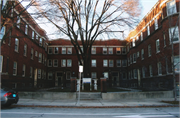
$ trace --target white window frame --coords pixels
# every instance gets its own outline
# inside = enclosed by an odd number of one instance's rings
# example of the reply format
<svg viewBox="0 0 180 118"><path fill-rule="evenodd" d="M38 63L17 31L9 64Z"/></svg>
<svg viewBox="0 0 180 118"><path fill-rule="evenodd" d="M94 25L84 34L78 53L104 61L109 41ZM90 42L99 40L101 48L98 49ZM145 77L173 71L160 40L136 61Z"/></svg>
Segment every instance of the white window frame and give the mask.
<svg viewBox="0 0 180 118"><path fill-rule="evenodd" d="M126 67L127 65L127 61L128 60L124 59L122 61L122 67Z"/></svg>
<svg viewBox="0 0 180 118"><path fill-rule="evenodd" d="M67 48L67 54L72 54L72 47L68 47L70 48Z"/></svg>
<svg viewBox="0 0 180 118"><path fill-rule="evenodd" d="M53 48L52 47L48 47L48 54L52 54L53 52Z"/></svg>
<svg viewBox="0 0 180 118"><path fill-rule="evenodd" d="M160 40L158 38L156 41L156 53L159 53L160 51Z"/></svg>
<svg viewBox="0 0 180 118"><path fill-rule="evenodd" d="M92 72L91 74L91 78L94 79L98 78L97 77L97 73L96 72Z"/></svg>
<svg viewBox="0 0 180 118"><path fill-rule="evenodd" d="M110 59L109 62L109 67L114 67L114 60Z"/></svg>
<svg viewBox="0 0 180 118"><path fill-rule="evenodd" d="M141 32L141 41L143 41L143 32Z"/></svg>
<svg viewBox="0 0 180 118"><path fill-rule="evenodd" d="M179 29L178 29L178 26L169 28L169 40L170 40L170 45L172 41L172 37L173 37L173 43L176 43L179 42ZM178 38L178 40L174 40L175 39ZM173 34L175 35L173 36ZM176 36L174 37L174 36Z"/></svg>
<svg viewBox="0 0 180 118"><path fill-rule="evenodd" d="M38 62L41 63L42 63L42 53L39 53L39 57Z"/></svg>
<svg viewBox="0 0 180 118"><path fill-rule="evenodd" d="M158 71L158 75L162 75L162 66L161 62L159 62L157 63Z"/></svg>
<svg viewBox="0 0 180 118"><path fill-rule="evenodd" d="M96 54L96 47L92 47L91 52L92 54Z"/></svg>
<svg viewBox="0 0 180 118"><path fill-rule="evenodd" d="M150 33L150 26L148 24L147 29L147 34L149 37Z"/></svg>
<svg viewBox="0 0 180 118"><path fill-rule="evenodd" d="M136 45L135 39L132 39L132 47L135 47Z"/></svg>
<svg viewBox="0 0 180 118"><path fill-rule="evenodd" d="M91 62L91 67L96 67L96 59L92 59Z"/></svg>
<svg viewBox="0 0 180 118"><path fill-rule="evenodd" d="M103 54L107 54L107 47L103 47Z"/></svg>
<svg viewBox="0 0 180 118"><path fill-rule="evenodd" d="M61 67L66 67L66 59L62 59L61 62Z"/></svg>
<svg viewBox="0 0 180 118"><path fill-rule="evenodd" d="M54 54L58 54L59 52L59 48L58 47L54 47Z"/></svg>
<svg viewBox="0 0 180 118"><path fill-rule="evenodd" d="M33 29L32 32L32 38L34 41L34 35L35 37Z"/></svg>
<svg viewBox="0 0 180 118"><path fill-rule="evenodd" d="M16 76L17 74L17 62L14 62L13 65L13 76Z"/></svg>
<svg viewBox="0 0 180 118"><path fill-rule="evenodd" d="M24 44L24 56L27 56L27 44Z"/></svg>
<svg viewBox="0 0 180 118"><path fill-rule="evenodd" d="M167 16L177 13L176 5L176 1L174 0L172 0L166 4L166 9L167 7L166 11L167 9Z"/></svg>
<svg viewBox="0 0 180 118"><path fill-rule="evenodd" d="M39 42L39 46L42 46L43 42L43 40L40 36Z"/></svg>
<svg viewBox="0 0 180 118"><path fill-rule="evenodd" d="M121 60L116 60L116 63L117 67L121 67Z"/></svg>
<svg viewBox="0 0 180 118"><path fill-rule="evenodd" d="M38 53L39 52L35 51L35 56L38 57Z"/></svg>
<svg viewBox="0 0 180 118"><path fill-rule="evenodd" d="M18 52L19 50L19 39L17 38L15 38L15 51Z"/></svg>
<svg viewBox="0 0 180 118"><path fill-rule="evenodd" d="M17 25L16 25L19 29L20 27L21 19L18 15L17 18Z"/></svg>
<svg viewBox="0 0 180 118"><path fill-rule="evenodd" d="M4 38L5 32L6 27L4 26L3 26L0 32L0 40L2 40L3 36Z"/></svg>
<svg viewBox="0 0 180 118"><path fill-rule="evenodd" d="M28 35L28 25L26 23L25 28L25 34Z"/></svg>
<svg viewBox="0 0 180 118"><path fill-rule="evenodd" d="M180 59L179 55L175 56L174 57L174 63L175 69L174 67L175 71L174 69L175 73L180 73Z"/></svg>
<svg viewBox="0 0 180 118"><path fill-rule="evenodd" d="M133 71L134 79L137 79L137 69L134 69Z"/></svg>
<svg viewBox="0 0 180 118"><path fill-rule="evenodd" d="M113 49L114 48L110 47L108 49L108 54L113 54Z"/></svg>
<svg viewBox="0 0 180 118"><path fill-rule="evenodd" d="M52 59L48 59L48 67L52 67Z"/></svg>
<svg viewBox="0 0 180 118"><path fill-rule="evenodd" d="M155 30L159 29L158 28L158 21L157 17L154 21Z"/></svg>
<svg viewBox="0 0 180 118"><path fill-rule="evenodd" d="M66 54L66 47L62 47L62 54Z"/></svg>
<svg viewBox="0 0 180 118"><path fill-rule="evenodd" d="M54 59L53 62L53 67L58 67L58 59Z"/></svg>
<svg viewBox="0 0 180 118"><path fill-rule="evenodd" d="M121 47L116 47L116 54L121 54Z"/></svg>
<svg viewBox="0 0 180 118"><path fill-rule="evenodd" d="M108 67L108 61L109 60L105 59L103 61L103 67Z"/></svg>
<svg viewBox="0 0 180 118"><path fill-rule="evenodd" d="M26 66L27 65L23 64L22 73L22 77L25 77L25 74Z"/></svg>
<svg viewBox="0 0 180 118"><path fill-rule="evenodd" d="M144 79L146 75L145 71L145 67L143 65L142 70L142 76Z"/></svg>
<svg viewBox="0 0 180 118"><path fill-rule="evenodd" d="M108 72L104 72L103 74L104 78L108 78L107 79L109 78L109 73Z"/></svg>
<svg viewBox="0 0 180 118"><path fill-rule="evenodd" d="M2 73L3 63L3 57L4 56L0 55L0 73Z"/></svg>
<svg viewBox="0 0 180 118"><path fill-rule="evenodd" d="M71 59L67 59L67 67L72 67L72 60Z"/></svg>
<svg viewBox="0 0 180 118"><path fill-rule="evenodd" d="M149 72L151 78L153 75L152 65L149 65Z"/></svg>
<svg viewBox="0 0 180 118"><path fill-rule="evenodd" d="M126 54L126 47L122 47L122 54Z"/></svg>

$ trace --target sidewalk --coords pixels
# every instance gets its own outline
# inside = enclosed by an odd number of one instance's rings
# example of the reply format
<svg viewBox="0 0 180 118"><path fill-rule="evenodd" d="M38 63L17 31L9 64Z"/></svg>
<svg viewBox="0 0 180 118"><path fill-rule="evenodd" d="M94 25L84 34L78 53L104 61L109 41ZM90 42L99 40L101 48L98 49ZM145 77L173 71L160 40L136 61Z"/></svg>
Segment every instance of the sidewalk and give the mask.
<svg viewBox="0 0 180 118"><path fill-rule="evenodd" d="M163 98L159 99L137 99L115 100L101 100L103 99L95 100L80 100L79 104L77 100L50 100L32 99L19 99L19 101L18 103L13 105L13 106L24 107L51 107L68 108L125 108L142 107L179 107L179 105L175 105L161 102L162 100L167 101L172 101L175 99L173 98L166 98L162 99ZM179 98L178 99L179 101Z"/></svg>

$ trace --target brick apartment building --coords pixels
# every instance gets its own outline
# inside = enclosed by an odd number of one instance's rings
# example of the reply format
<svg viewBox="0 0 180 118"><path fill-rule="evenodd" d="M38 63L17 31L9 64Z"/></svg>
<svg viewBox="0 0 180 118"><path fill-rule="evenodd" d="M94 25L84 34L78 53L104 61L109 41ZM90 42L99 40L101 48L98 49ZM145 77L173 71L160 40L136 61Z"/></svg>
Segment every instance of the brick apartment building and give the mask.
<svg viewBox="0 0 180 118"><path fill-rule="evenodd" d="M95 41L92 47L91 66L91 73L89 73L92 79L97 77L98 81L98 85L100 85L100 78L104 77L107 78L108 86L112 87L117 86L135 88L141 88L149 90L169 90L173 88L172 54L172 43L175 51L173 53L174 57L175 73L177 87L179 84L179 27L178 21L179 9L179 0L159 0L149 12L141 21L134 30L131 31L125 40L112 39L108 40L99 40ZM57 86L66 87L70 87L71 78L78 78L79 76L78 67L79 65L75 50L70 40L61 39L53 40L48 40L46 36L46 32L40 28L30 15L26 12L18 18L18 9L13 11L13 16L17 16L12 22L17 22L17 26L15 26L5 39L1 47L2 68L1 71L1 82L2 84L12 88L37 87L52 87ZM4 27L6 33L8 31L9 27L8 25ZM174 36L169 34L175 29ZM21 9L23 8L20 4L17 8ZM173 43L171 40L172 37Z"/></svg>

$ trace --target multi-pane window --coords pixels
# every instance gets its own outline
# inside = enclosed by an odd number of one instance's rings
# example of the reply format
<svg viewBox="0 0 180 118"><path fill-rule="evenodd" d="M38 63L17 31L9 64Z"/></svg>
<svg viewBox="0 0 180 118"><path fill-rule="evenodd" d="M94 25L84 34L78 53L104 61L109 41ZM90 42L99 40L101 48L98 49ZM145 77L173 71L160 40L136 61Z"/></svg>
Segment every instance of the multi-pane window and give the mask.
<svg viewBox="0 0 180 118"><path fill-rule="evenodd" d="M97 73L96 72L92 72L91 74L91 78L95 79L96 77L97 79Z"/></svg>
<svg viewBox="0 0 180 118"><path fill-rule="evenodd" d="M38 52L36 50L35 52L35 56L37 57L38 56Z"/></svg>
<svg viewBox="0 0 180 118"><path fill-rule="evenodd" d="M52 60L50 58L48 61L48 67L52 67Z"/></svg>
<svg viewBox="0 0 180 118"><path fill-rule="evenodd" d="M125 67L127 66L127 60L125 59L126 60L122 60L122 66Z"/></svg>
<svg viewBox="0 0 180 118"><path fill-rule="evenodd" d="M171 43L173 40L173 44L175 42L177 42L179 41L179 31L178 26L174 27L169 28L169 38Z"/></svg>
<svg viewBox="0 0 180 118"><path fill-rule="evenodd" d="M142 49L141 52L141 58L143 61L144 57L144 49Z"/></svg>
<svg viewBox="0 0 180 118"><path fill-rule="evenodd" d="M143 41L143 32L141 32L141 41Z"/></svg>
<svg viewBox="0 0 180 118"><path fill-rule="evenodd" d="M0 41L2 39L5 33L5 28L4 25L1 29L0 34Z"/></svg>
<svg viewBox="0 0 180 118"><path fill-rule="evenodd" d="M137 79L137 69L135 69L133 70L134 74L133 72L134 76L134 79Z"/></svg>
<svg viewBox="0 0 180 118"><path fill-rule="evenodd" d="M116 63L117 63L117 67L121 67L121 60L117 60Z"/></svg>
<svg viewBox="0 0 180 118"><path fill-rule="evenodd" d="M36 39L37 41L39 37L36 33Z"/></svg>
<svg viewBox="0 0 180 118"><path fill-rule="evenodd" d="M58 47L54 47L54 54L58 54Z"/></svg>
<svg viewBox="0 0 180 118"><path fill-rule="evenodd" d="M175 0L171 0L173 1L168 2L166 6L167 10L167 14L168 16L173 14L177 12L176 8L176 4Z"/></svg>
<svg viewBox="0 0 180 118"><path fill-rule="evenodd" d="M113 67L114 65L114 64L113 60L109 60L109 67Z"/></svg>
<svg viewBox="0 0 180 118"><path fill-rule="evenodd" d="M149 72L151 78L153 76L152 65L149 65Z"/></svg>
<svg viewBox="0 0 180 118"><path fill-rule="evenodd" d="M61 67L66 67L66 59L62 59L61 62Z"/></svg>
<svg viewBox="0 0 180 118"><path fill-rule="evenodd" d="M39 45L42 46L43 41L41 37L39 40Z"/></svg>
<svg viewBox="0 0 180 118"><path fill-rule="evenodd" d="M135 39L133 39L132 42L132 46L135 47L136 46Z"/></svg>
<svg viewBox="0 0 180 118"><path fill-rule="evenodd" d="M139 50L137 53L137 59L139 56Z"/></svg>
<svg viewBox="0 0 180 118"><path fill-rule="evenodd" d="M175 69L174 67L175 71L175 72L179 73L180 71L180 63L179 54L178 56L174 56L174 65Z"/></svg>
<svg viewBox="0 0 180 118"><path fill-rule="evenodd" d="M109 77L108 72L104 72L103 74L105 79L106 77L108 80Z"/></svg>
<svg viewBox="0 0 180 118"><path fill-rule="evenodd" d="M108 67L108 60L103 60L103 67Z"/></svg>
<svg viewBox="0 0 180 118"><path fill-rule="evenodd" d="M96 60L94 59L92 59L92 65L91 63L92 67L96 67Z"/></svg>
<svg viewBox="0 0 180 118"><path fill-rule="evenodd" d="M33 74L33 69L34 68L30 67L30 78L32 78Z"/></svg>
<svg viewBox="0 0 180 118"><path fill-rule="evenodd" d="M27 44L25 44L24 47L24 56L27 56Z"/></svg>
<svg viewBox="0 0 180 118"><path fill-rule="evenodd" d="M163 37L164 43L164 48L166 45L166 35L164 31L163 33Z"/></svg>
<svg viewBox="0 0 180 118"><path fill-rule="evenodd" d="M130 55L130 64L132 64L132 55Z"/></svg>
<svg viewBox="0 0 180 118"><path fill-rule="evenodd" d="M110 54L113 54L113 48L108 48L108 52L109 51L108 53Z"/></svg>
<svg viewBox="0 0 180 118"><path fill-rule="evenodd" d="M116 48L116 53L119 54L121 54L121 48L119 47Z"/></svg>
<svg viewBox="0 0 180 118"><path fill-rule="evenodd" d="M122 78L125 79L127 78L127 76L126 72L123 72L122 74Z"/></svg>
<svg viewBox="0 0 180 118"><path fill-rule="evenodd" d="M160 44L159 40L160 39L156 40L156 53L160 52Z"/></svg>
<svg viewBox="0 0 180 118"><path fill-rule="evenodd" d="M52 54L53 50L52 46L51 48L50 46L48 49L48 54Z"/></svg>
<svg viewBox="0 0 180 118"><path fill-rule="evenodd" d="M151 45L149 43L148 48L148 56L150 57L152 53L151 50Z"/></svg>
<svg viewBox="0 0 180 118"><path fill-rule="evenodd" d="M156 18L154 22L155 30L159 29L158 28L158 19Z"/></svg>
<svg viewBox="0 0 180 118"><path fill-rule="evenodd" d="M122 54L126 54L126 47L122 47Z"/></svg>
<svg viewBox="0 0 180 118"><path fill-rule="evenodd" d="M41 79L41 69L38 69L38 79Z"/></svg>
<svg viewBox="0 0 180 118"><path fill-rule="evenodd" d="M21 20L19 16L17 16L17 27L20 28L20 24Z"/></svg>
<svg viewBox="0 0 180 118"><path fill-rule="evenodd" d="M72 60L71 59L67 59L67 67L72 67Z"/></svg>
<svg viewBox="0 0 180 118"><path fill-rule="evenodd" d="M48 72L48 79L51 80L53 79L53 73L52 72Z"/></svg>
<svg viewBox="0 0 180 118"><path fill-rule="evenodd" d="M62 54L66 54L66 47L62 47Z"/></svg>
<svg viewBox="0 0 180 118"><path fill-rule="evenodd" d="M25 73L26 65L23 64L22 72L22 76L25 77Z"/></svg>
<svg viewBox="0 0 180 118"><path fill-rule="evenodd" d="M58 67L58 61L59 60L55 59L53 61L53 67Z"/></svg>
<svg viewBox="0 0 180 118"><path fill-rule="evenodd" d="M67 54L72 54L72 48L70 47L68 48L67 49Z"/></svg>
<svg viewBox="0 0 180 118"><path fill-rule="evenodd" d="M162 75L162 67L161 62L158 62L157 67L158 65L158 75Z"/></svg>
<svg viewBox="0 0 180 118"><path fill-rule="evenodd" d="M15 38L15 51L18 52L19 48L19 39Z"/></svg>
<svg viewBox="0 0 180 118"><path fill-rule="evenodd" d="M107 48L105 46L103 49L103 54L107 54Z"/></svg>
<svg viewBox="0 0 180 118"><path fill-rule="evenodd" d="M28 25L26 23L25 28L25 34L28 35Z"/></svg>
<svg viewBox="0 0 180 118"><path fill-rule="evenodd" d="M13 67L13 75L17 75L17 62L14 62Z"/></svg>
<svg viewBox="0 0 180 118"><path fill-rule="evenodd" d="M42 61L42 53L39 53L39 58L38 62L41 63Z"/></svg>
<svg viewBox="0 0 180 118"><path fill-rule="evenodd" d="M66 72L66 80L70 80L71 78L71 72Z"/></svg>
<svg viewBox="0 0 180 118"><path fill-rule="evenodd" d="M133 56L133 62L136 63L136 53L134 53Z"/></svg>
<svg viewBox="0 0 180 118"><path fill-rule="evenodd" d="M92 47L91 52L92 54L96 54L96 47Z"/></svg>
<svg viewBox="0 0 180 118"><path fill-rule="evenodd" d="M142 70L142 76L144 79L145 75L145 67L143 65Z"/></svg>
<svg viewBox="0 0 180 118"><path fill-rule="evenodd" d="M147 34L149 37L150 33L150 26L148 24L147 29Z"/></svg>
<svg viewBox="0 0 180 118"><path fill-rule="evenodd" d="M34 32L34 31L32 31L32 39L34 39L34 35L35 37Z"/></svg>

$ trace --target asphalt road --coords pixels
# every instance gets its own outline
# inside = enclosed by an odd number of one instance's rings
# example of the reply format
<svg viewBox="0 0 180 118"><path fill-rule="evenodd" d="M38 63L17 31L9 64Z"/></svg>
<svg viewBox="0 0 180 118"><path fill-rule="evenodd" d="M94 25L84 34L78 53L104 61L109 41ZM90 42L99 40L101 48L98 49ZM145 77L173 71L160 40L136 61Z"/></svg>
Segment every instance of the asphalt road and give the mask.
<svg viewBox="0 0 180 118"><path fill-rule="evenodd" d="M29 107L11 107L7 108L2 108L1 111L1 118L179 118L179 107L175 107L157 108L47 108Z"/></svg>

